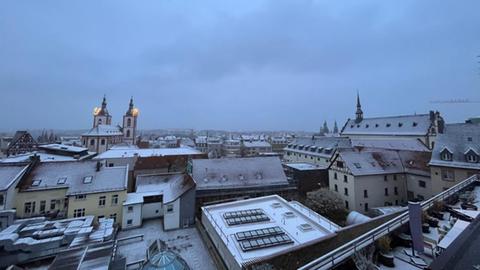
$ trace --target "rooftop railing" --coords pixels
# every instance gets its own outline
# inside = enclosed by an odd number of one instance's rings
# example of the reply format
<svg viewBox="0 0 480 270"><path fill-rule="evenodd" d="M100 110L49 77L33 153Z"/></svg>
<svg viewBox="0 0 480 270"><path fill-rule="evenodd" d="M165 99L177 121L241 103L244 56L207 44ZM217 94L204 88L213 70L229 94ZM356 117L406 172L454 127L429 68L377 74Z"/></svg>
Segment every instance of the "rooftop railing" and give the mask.
<svg viewBox="0 0 480 270"><path fill-rule="evenodd" d="M359 251L365 247L373 243L378 239L397 229L404 224L409 223L409 213L406 211L398 216L360 236L338 248L307 264L300 268L298 270L323 269L331 269L353 255L353 253ZM476 181L479 181L478 175L473 175L463 181L427 200L421 202L422 209L425 210L429 209L435 202L442 201Z"/></svg>

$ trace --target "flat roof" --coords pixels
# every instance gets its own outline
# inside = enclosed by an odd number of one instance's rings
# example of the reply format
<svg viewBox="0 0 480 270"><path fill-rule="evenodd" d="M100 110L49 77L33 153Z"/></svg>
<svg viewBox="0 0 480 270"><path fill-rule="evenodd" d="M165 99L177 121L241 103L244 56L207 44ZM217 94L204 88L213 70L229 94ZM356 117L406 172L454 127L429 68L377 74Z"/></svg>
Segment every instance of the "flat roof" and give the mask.
<svg viewBox="0 0 480 270"><path fill-rule="evenodd" d="M210 223L214 229L216 234L223 242L240 266L245 262L262 257L273 255L300 245L313 241L317 241L322 238L334 234L340 227L332 222L297 202L289 202L277 195L273 195L256 198L202 207L202 223ZM268 228L279 227L293 242L284 244L247 251L242 250L240 243L236 238L236 233ZM231 212L249 210L260 209L267 216L269 220L265 221L235 225L228 225L224 213ZM205 216L207 220L203 220Z"/></svg>
<svg viewBox="0 0 480 270"><path fill-rule="evenodd" d="M293 168L299 170L303 171L310 170L317 170L324 169L328 168L326 166L320 167L313 164L307 163L286 163L285 166Z"/></svg>
<svg viewBox="0 0 480 270"><path fill-rule="evenodd" d="M76 153L80 153L88 150L87 148L74 146L67 145L61 144L49 144L45 145L39 145L38 147L43 149L54 150L58 150L66 152Z"/></svg>
<svg viewBox="0 0 480 270"><path fill-rule="evenodd" d="M159 148L137 149L111 149L107 151L102 153L94 158L95 159L123 158L130 158L136 155L140 157L168 156L181 155L198 155L203 153L193 148L189 147L180 147L176 148Z"/></svg>

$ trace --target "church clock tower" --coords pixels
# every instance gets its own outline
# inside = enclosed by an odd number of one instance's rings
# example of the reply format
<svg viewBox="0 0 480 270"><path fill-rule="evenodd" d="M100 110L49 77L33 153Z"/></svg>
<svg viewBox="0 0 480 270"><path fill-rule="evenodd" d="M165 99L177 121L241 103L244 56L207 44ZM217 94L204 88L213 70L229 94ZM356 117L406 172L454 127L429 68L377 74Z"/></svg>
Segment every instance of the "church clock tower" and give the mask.
<svg viewBox="0 0 480 270"><path fill-rule="evenodd" d="M112 118L107 109L107 105L106 98L104 95L101 107L98 107L94 108L94 112L93 113L94 117L93 128L97 127L99 125L111 125L111 120Z"/></svg>
<svg viewBox="0 0 480 270"><path fill-rule="evenodd" d="M126 113L123 118L123 141L132 145L136 144L136 138L137 120L138 114L139 112L137 108L134 108L133 100L133 96L130 100L129 107Z"/></svg>

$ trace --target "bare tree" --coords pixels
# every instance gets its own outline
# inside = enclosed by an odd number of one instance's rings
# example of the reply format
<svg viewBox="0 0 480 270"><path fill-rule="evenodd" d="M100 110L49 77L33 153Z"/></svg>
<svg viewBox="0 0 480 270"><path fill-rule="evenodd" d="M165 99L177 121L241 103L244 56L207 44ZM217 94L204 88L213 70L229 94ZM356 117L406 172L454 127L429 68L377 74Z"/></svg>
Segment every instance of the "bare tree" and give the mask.
<svg viewBox="0 0 480 270"><path fill-rule="evenodd" d="M326 217L330 219L336 223L340 225L344 225L346 218L348 214L348 210L344 207L344 203L342 199L335 193L331 191L327 188L323 188L307 193L306 205L310 208L315 211L321 215Z"/></svg>

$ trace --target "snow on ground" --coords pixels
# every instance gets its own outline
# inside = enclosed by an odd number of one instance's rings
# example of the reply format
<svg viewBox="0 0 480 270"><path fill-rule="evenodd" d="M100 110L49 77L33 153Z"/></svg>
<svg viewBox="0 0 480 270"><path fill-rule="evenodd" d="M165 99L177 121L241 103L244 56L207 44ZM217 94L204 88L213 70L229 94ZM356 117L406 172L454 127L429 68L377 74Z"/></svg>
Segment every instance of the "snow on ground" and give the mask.
<svg viewBox="0 0 480 270"><path fill-rule="evenodd" d="M125 256L127 260L127 264L139 260L146 259L146 251L148 247L154 240L159 239L165 242L168 246L185 260L191 269L202 270L207 270L216 269L213 261L199 233L195 227L170 231L163 231L163 219L155 219L153 220L144 221L142 227L138 228L121 231L117 234L117 239L142 234L144 235L144 240L128 240L125 244L119 243L118 251L120 255Z"/></svg>

